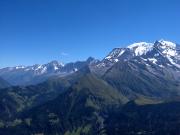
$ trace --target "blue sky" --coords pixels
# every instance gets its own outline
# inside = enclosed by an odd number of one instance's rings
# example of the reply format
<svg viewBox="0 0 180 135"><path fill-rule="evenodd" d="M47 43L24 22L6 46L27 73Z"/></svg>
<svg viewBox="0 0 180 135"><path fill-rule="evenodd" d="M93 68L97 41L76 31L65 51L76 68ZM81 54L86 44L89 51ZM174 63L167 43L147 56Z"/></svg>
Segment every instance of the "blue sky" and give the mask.
<svg viewBox="0 0 180 135"><path fill-rule="evenodd" d="M142 41L152 42L161 38L175 42L180 43L180 0L0 0L0 67L20 65L32 65L36 63L45 63L55 59L66 63L70 61L83 60L90 56L91 56L101 59L110 51L115 47L122 47L132 43Z"/></svg>

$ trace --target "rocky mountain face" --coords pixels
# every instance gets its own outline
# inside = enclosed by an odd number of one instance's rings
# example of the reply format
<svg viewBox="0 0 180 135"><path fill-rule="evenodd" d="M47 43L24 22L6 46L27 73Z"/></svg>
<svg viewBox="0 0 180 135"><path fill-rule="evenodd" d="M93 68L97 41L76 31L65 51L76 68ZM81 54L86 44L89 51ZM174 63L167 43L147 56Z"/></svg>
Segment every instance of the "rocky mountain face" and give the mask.
<svg viewBox="0 0 180 135"><path fill-rule="evenodd" d="M126 48L116 48L95 67L96 70L93 69L93 71L98 71L102 69L103 73L101 72L100 76L101 76L108 82L127 96L132 99L137 97L140 95L151 97L168 98L172 98L172 96L179 96L180 86L180 67L179 69L180 53L179 46L171 42L161 40L154 43L155 44L142 42L140 43L136 43L131 45ZM100 72L96 72L97 74Z"/></svg>
<svg viewBox="0 0 180 135"><path fill-rule="evenodd" d="M96 65L95 70L100 71L98 70L106 71L116 63L120 61L128 61L134 59L136 62L136 59L142 59L143 63L147 66L153 65L155 66L159 66L159 68L168 68L177 71L180 69L180 47L179 45L168 41L161 40L153 43L139 42L141 43L135 43L131 45L130 45L126 48L116 48L112 50L109 55L104 58L100 63Z"/></svg>

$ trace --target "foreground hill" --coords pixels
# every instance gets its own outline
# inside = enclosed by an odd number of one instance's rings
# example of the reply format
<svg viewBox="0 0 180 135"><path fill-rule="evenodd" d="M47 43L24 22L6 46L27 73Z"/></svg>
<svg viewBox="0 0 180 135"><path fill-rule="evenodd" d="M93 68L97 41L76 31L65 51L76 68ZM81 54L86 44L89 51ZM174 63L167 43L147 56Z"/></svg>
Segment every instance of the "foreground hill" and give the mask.
<svg viewBox="0 0 180 135"><path fill-rule="evenodd" d="M67 90L65 91L56 98L54 100L50 101L45 104L41 105L21 113L20 117L17 117L21 122L15 126L15 130L23 127L23 130L15 131L19 134L26 134L39 133L43 132L47 134L57 134L55 133L63 134L82 128L81 130L85 130L87 127L88 132L92 132L97 133L91 129L95 129L96 129L100 121L97 119L101 119L100 113L107 110L107 109L112 107L121 106L127 103L128 99L107 83L89 72L88 71L85 75L78 79L78 81ZM30 120L30 125L24 121L28 120L26 119ZM10 129L13 127L11 124ZM45 131L46 129L48 129L47 132ZM31 132L31 128L32 130L34 132Z"/></svg>
<svg viewBox="0 0 180 135"><path fill-rule="evenodd" d="M114 87L122 92L123 94L131 99L134 99L140 95L156 98L166 99L171 98L178 96L180 96L180 81L174 78L173 76L173 72L170 72L168 68L167 70L166 68L161 69L158 67L153 65L151 66L146 66L141 59L137 58L129 61L121 61L117 63L106 72L103 77L106 81Z"/></svg>
<svg viewBox="0 0 180 135"><path fill-rule="evenodd" d="M82 134L86 135L99 134L105 134L109 135L120 134L126 135L127 134L143 134L147 135L152 133L156 135L160 134L178 134L180 125L178 125L179 118L178 114L180 113L179 102L169 102L162 95L161 101L157 96L156 92L153 97L141 91L134 91L133 94L137 95L133 99L125 94L120 90L113 87L101 78L91 72L89 68L86 67L81 70L75 74L76 78L74 83L66 90L60 93L58 97L55 98L40 105L35 106L18 114L15 118L10 120L8 123L4 122L2 128L1 126L0 133L5 134L9 134L28 135L41 133L47 135L68 135L75 134L79 135ZM169 112L168 109L172 109ZM175 99L177 101L180 99ZM116 80L115 78L112 79Z"/></svg>
<svg viewBox="0 0 180 135"><path fill-rule="evenodd" d="M118 109L111 111L108 115L108 117L105 122L105 127L107 130L107 134L110 135L120 135L118 134L127 135L140 135L138 134L145 135L179 135L180 131L180 122L179 124L180 116L180 102L174 102L152 105L145 105L141 106L137 105L132 102L132 103L127 104L123 109Z"/></svg>

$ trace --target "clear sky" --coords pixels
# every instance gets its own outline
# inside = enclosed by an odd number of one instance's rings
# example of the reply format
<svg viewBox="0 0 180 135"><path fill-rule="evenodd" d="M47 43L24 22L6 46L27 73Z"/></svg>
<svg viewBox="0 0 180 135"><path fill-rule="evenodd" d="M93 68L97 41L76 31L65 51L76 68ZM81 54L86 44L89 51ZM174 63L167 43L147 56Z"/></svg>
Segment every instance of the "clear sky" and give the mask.
<svg viewBox="0 0 180 135"><path fill-rule="evenodd" d="M178 43L180 43L180 0L0 0L0 67L19 65L32 65L38 63L40 64L55 60L61 61L66 63L70 61L83 60L90 56L101 59L110 51L115 47L122 47L130 44L134 42L144 41L151 42L162 38L168 40Z"/></svg>

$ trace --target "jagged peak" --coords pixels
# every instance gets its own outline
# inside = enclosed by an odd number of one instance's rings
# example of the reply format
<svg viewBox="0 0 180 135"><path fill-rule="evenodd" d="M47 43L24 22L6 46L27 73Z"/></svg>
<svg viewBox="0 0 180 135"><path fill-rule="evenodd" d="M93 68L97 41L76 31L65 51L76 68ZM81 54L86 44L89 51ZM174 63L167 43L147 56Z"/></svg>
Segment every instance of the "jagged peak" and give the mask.
<svg viewBox="0 0 180 135"><path fill-rule="evenodd" d="M89 63L93 61L94 60L96 59L92 57L89 57L89 59L88 57L86 61Z"/></svg>
<svg viewBox="0 0 180 135"><path fill-rule="evenodd" d="M162 39L157 42L160 43L162 47L163 45L164 49L166 47L171 48L175 48L176 46L176 44L170 41L169 41Z"/></svg>
<svg viewBox="0 0 180 135"><path fill-rule="evenodd" d="M50 64L48 65L55 65L64 66L64 64L63 63L56 60L54 60L50 62L46 65Z"/></svg>

